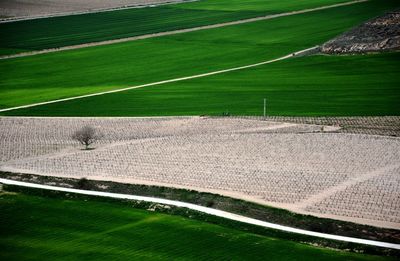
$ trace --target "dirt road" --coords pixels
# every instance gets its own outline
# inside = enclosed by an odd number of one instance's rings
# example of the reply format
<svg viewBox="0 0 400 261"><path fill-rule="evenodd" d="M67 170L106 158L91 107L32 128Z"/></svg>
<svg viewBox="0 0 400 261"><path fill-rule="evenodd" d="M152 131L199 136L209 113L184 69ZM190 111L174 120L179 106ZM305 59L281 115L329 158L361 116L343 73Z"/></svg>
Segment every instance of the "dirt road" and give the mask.
<svg viewBox="0 0 400 261"><path fill-rule="evenodd" d="M355 4L370 1L368 0L358 0L349 2L337 4L302 10L289 12L246 19L229 22L184 29L170 31L157 33L125 38L103 41L62 47L42 50L21 53L9 55L0 56L0 60L3 59L9 59L37 55L62 51L79 49L84 48L107 45L126 42L159 37L177 34L192 32L197 31L217 28L248 23L259 21L300 14L312 12L343 6Z"/></svg>

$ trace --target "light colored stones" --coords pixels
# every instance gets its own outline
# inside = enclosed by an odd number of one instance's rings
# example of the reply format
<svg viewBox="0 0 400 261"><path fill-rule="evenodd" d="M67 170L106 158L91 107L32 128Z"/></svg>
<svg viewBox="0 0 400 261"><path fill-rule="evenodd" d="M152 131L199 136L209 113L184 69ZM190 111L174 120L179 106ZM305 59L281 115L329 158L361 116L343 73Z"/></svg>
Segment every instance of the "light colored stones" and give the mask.
<svg viewBox="0 0 400 261"><path fill-rule="evenodd" d="M400 11L396 10L388 13L380 17L371 20L329 41L322 46L321 51L325 53L345 54L350 53L362 53L373 52L392 51L400 49Z"/></svg>

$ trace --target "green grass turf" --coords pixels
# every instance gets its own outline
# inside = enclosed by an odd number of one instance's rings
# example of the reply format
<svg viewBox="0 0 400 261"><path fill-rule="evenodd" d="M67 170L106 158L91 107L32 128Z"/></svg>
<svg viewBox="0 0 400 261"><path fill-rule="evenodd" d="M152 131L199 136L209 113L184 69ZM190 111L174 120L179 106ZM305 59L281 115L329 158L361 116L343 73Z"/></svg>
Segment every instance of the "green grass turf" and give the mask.
<svg viewBox="0 0 400 261"><path fill-rule="evenodd" d="M400 115L400 108L398 104L400 97L400 53L389 53L357 56L317 56L296 58L254 68L197 79L94 97L12 111L3 115L89 116L128 116L183 115L219 115L226 111L234 115L261 115L263 111L263 98L268 98L268 115L276 115L327 116Z"/></svg>
<svg viewBox="0 0 400 261"><path fill-rule="evenodd" d="M33 50L38 50L98 41L130 37L140 35L193 27L237 20L241 19L310 8L343 2L347 0L304 0L300 1L284 0L256 0L250 1L208 0L197 2L174 5L168 5L149 8L131 9L100 13L32 20L0 24L0 55L16 53Z"/></svg>
<svg viewBox="0 0 400 261"><path fill-rule="evenodd" d="M203 222L191 220L186 218L150 212L115 203L90 200L51 198L20 194L4 194L0 194L0 248L0 259L5 260L142 260L219 260L223 259L238 260L311 260L389 260L389 258L349 253L313 247L285 240L257 235Z"/></svg>
<svg viewBox="0 0 400 261"><path fill-rule="evenodd" d="M73 96L170 79L250 64L279 57L292 52L320 44L351 27L398 5L398 1L372 1L366 3L305 14L246 24L139 41L29 57L0 61L0 108L9 107Z"/></svg>
<svg viewBox="0 0 400 261"><path fill-rule="evenodd" d="M7 179L15 179L38 184L50 184L54 186L70 187L87 190L94 190L115 193L154 197L180 201L217 209L261 220L311 231L380 241L400 244L400 240L397 236L398 230L370 226L325 218L319 218L314 216L298 214L282 209L258 204L221 195L176 188L130 184L106 181L98 181L83 179L63 178L28 174L4 172L0 172L0 177ZM169 209L163 209L162 213L182 216L197 220L229 227L266 236L313 244L317 243L321 246L342 249L355 249L367 251L363 253L383 253L395 255L395 249L391 254L381 248L364 246L360 245L304 236L267 229L261 229L258 227L226 220L199 213L178 208L173 208ZM48 196L55 194L49 191L46 193L42 190L31 189L14 186L6 186L4 190L23 193L31 195ZM148 209L151 203L142 203L135 205L135 208ZM67 197L61 193L54 193L58 196ZM80 199L85 199L85 196L81 196Z"/></svg>

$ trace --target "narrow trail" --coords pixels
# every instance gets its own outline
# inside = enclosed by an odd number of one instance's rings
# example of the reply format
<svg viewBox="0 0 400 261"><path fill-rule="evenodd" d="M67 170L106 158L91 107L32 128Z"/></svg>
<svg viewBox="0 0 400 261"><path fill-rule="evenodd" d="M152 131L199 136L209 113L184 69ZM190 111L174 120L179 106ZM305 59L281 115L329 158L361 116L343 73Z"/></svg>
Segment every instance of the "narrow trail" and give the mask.
<svg viewBox="0 0 400 261"><path fill-rule="evenodd" d="M106 192L83 190L37 184L11 180L0 178L0 183L11 185L27 187L47 190L81 194L86 195L123 199L142 201L162 204L185 208L197 211L211 215L228 219L244 223L287 232L327 239L340 241L360 244L400 250L400 244L391 243L357 238L351 237L341 236L323 233L310 231L267 222L228 212L206 207L184 202L159 198L132 195Z"/></svg>
<svg viewBox="0 0 400 261"><path fill-rule="evenodd" d="M20 53L16 54L0 56L0 60L10 59L14 58L31 56L62 51L79 49L84 48L107 45L126 42L159 37L178 34L210 29L242 24L271 19L288 16L312 12L333 8L343 6L351 5L355 4L370 1L368 0L356 0L354 1L336 4L313 8L277 14L258 17L217 24L196 27L192 28L176 30L164 32L143 35L125 38L95 42L55 48Z"/></svg>
<svg viewBox="0 0 400 261"><path fill-rule="evenodd" d="M363 175L358 176L350 179L336 186L334 186L319 193L312 196L301 202L297 203L295 208L301 210L306 210L306 208L324 200L337 193L343 191L348 188L355 185L373 178L380 175L383 175L389 171L400 167L400 164L396 164L394 165L386 166L369 172Z"/></svg>
<svg viewBox="0 0 400 261"><path fill-rule="evenodd" d="M289 54L282 57L270 60L248 65L237 67L216 71L195 75L184 77L167 80L156 82L140 85L107 91L78 96L67 98L37 103L19 106L2 109L0 109L0 112L3 112L27 108L44 105L62 102L91 97L120 92L147 87L160 85L175 82L183 81L192 79L205 77L218 74L250 68L259 66L283 60L293 57L303 55L316 50L319 50L319 45L314 47L309 48Z"/></svg>

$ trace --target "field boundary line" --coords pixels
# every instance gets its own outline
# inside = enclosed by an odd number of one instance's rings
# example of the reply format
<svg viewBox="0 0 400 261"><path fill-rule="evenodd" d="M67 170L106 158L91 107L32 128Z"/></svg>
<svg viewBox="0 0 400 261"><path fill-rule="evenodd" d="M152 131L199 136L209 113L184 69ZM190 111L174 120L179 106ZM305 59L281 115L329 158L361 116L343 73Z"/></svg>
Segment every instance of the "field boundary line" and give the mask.
<svg viewBox="0 0 400 261"><path fill-rule="evenodd" d="M283 13L264 16L245 19L222 23L202 26L190 28L149 34L117 39L74 45L47 49L35 51L25 52L14 54L0 56L0 60L31 56L49 53L71 50L79 49L97 46L101 46L113 44L133 41L166 36L197 31L218 28L227 26L236 25L271 19L288 16L306 13L328 9L338 7L356 4L366 2L370 0L355 0L353 1L319 7L300 10Z"/></svg>
<svg viewBox="0 0 400 261"><path fill-rule="evenodd" d="M85 98L97 96L114 93L121 92L129 90L142 88L152 86L160 85L168 83L183 81L191 79L200 78L213 75L234 71L255 67L287 59L293 57L303 55L308 52L317 50L321 47L317 46L309 48L289 54L279 58L274 59L253 64L225 69L206 73L189 76L172 79L166 80L145 84L134 86L102 92L94 93L72 97L54 100L19 106L2 109L0 109L0 112L4 112L9 111L20 109L33 107L55 103L63 102L72 100Z"/></svg>
<svg viewBox="0 0 400 261"><path fill-rule="evenodd" d="M391 243L357 238L342 236L310 231L281 225L255 219L232 213L224 211L184 202L159 198L115 193L96 191L83 190L45 185L23 182L0 178L0 183L8 185L12 185L32 188L56 191L79 194L104 197L142 201L162 204L185 208L197 211L211 215L228 219L244 223L287 232L333 240L347 242L393 249L400 250L400 244Z"/></svg>
<svg viewBox="0 0 400 261"><path fill-rule="evenodd" d="M389 171L400 167L400 164L394 164L396 165L391 165L383 167L370 171L363 175L354 177L347 180L338 185L332 187L324 190L319 193L315 194L308 198L296 204L296 208L305 210L309 207L322 201L328 198L337 193L339 193L350 187L361 183L374 178L380 175L384 175L386 172L384 171Z"/></svg>

